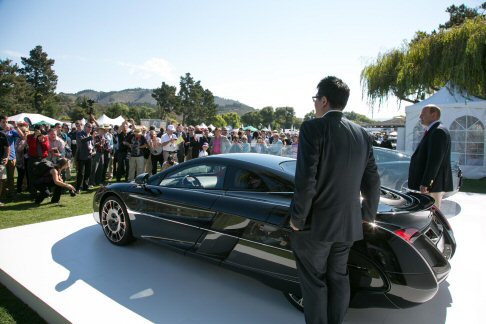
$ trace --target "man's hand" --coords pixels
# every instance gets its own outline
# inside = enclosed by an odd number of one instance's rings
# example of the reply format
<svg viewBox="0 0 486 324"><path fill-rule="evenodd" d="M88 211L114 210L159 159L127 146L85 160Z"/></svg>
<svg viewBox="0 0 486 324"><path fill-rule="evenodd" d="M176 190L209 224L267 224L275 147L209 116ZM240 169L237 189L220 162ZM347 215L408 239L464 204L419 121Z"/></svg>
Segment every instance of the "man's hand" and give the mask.
<svg viewBox="0 0 486 324"><path fill-rule="evenodd" d="M291 229L295 231L299 231L299 229L293 224L291 220L290 220L289 224L290 224Z"/></svg>
<svg viewBox="0 0 486 324"><path fill-rule="evenodd" d="M424 186L420 186L420 192L426 194L424 193L429 193L428 187Z"/></svg>

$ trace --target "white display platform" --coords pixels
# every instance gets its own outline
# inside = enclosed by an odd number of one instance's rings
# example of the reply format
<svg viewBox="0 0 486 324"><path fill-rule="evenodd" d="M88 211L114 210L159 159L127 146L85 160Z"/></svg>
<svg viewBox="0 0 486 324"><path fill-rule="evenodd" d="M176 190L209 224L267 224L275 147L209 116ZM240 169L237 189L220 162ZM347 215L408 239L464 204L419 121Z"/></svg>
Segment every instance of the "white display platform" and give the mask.
<svg viewBox="0 0 486 324"><path fill-rule="evenodd" d="M60 220L0 230L0 281L27 303L49 322L98 323L136 323L145 322L168 323L304 323L304 316L289 304L281 293L253 279L222 268L206 261L186 256L147 242L138 241L129 247L118 247L111 244L105 239L100 227L94 221L90 214ZM418 307L404 310L376 309L350 309L346 317L345 323L462 323L483 323L486 316L486 260L484 251L486 244L486 195L459 193L443 202L443 208L454 230L458 245L456 254L452 260L452 272L434 299Z"/></svg>

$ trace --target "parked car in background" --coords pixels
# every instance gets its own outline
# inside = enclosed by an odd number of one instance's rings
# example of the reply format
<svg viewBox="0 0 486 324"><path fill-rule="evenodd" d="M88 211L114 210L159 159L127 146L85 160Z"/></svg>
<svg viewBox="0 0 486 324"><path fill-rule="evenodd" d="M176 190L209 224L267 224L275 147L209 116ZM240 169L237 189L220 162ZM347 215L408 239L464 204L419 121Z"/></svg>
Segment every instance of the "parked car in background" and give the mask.
<svg viewBox="0 0 486 324"><path fill-rule="evenodd" d="M408 187L408 176L411 157L409 155L393 150L378 147L374 147L374 154L380 176L381 184L382 186L401 191L406 191L410 190ZM445 198L451 196L459 191L462 180L462 172L457 163L452 163L453 185L454 190L445 194Z"/></svg>
<svg viewBox="0 0 486 324"><path fill-rule="evenodd" d="M281 291L292 304L301 310L305 305L301 293L290 237L289 208L293 195L296 160L288 157L250 153L234 153L217 155L186 161L152 176L141 174L133 182L111 184L98 190L93 199L93 215L105 237L114 245L126 245L136 238L171 247L187 255L193 255L253 277ZM364 239L354 243L350 253L348 264L352 292L351 307L376 307L405 308L418 305L432 299L451 270L449 259L453 256L456 246L453 231L444 215L433 207L433 199L426 195L411 192L403 193L382 187L379 207L375 222L363 224Z"/></svg>

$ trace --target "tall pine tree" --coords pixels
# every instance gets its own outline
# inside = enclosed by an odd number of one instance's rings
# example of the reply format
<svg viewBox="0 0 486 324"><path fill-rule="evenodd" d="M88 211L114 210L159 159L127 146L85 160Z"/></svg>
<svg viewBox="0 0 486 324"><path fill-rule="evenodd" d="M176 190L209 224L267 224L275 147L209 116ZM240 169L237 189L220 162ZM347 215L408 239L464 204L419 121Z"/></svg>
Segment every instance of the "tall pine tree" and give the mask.
<svg viewBox="0 0 486 324"><path fill-rule="evenodd" d="M52 68L55 61L48 58L47 53L43 52L43 48L39 45L30 51L30 57L21 57L21 61L24 66L21 70L21 73L26 77L26 81L32 86L33 92L33 105L36 112L41 113L48 108L48 107L55 99L55 91L57 84L58 77L57 76Z"/></svg>

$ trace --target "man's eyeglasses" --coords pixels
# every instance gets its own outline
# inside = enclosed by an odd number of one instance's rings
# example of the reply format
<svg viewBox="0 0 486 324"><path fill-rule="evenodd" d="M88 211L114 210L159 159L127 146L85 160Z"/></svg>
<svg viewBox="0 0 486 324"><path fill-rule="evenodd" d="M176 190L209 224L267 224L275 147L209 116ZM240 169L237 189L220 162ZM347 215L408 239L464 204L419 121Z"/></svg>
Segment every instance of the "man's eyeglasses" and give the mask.
<svg viewBox="0 0 486 324"><path fill-rule="evenodd" d="M312 99L314 103L322 98L322 96L313 96Z"/></svg>

